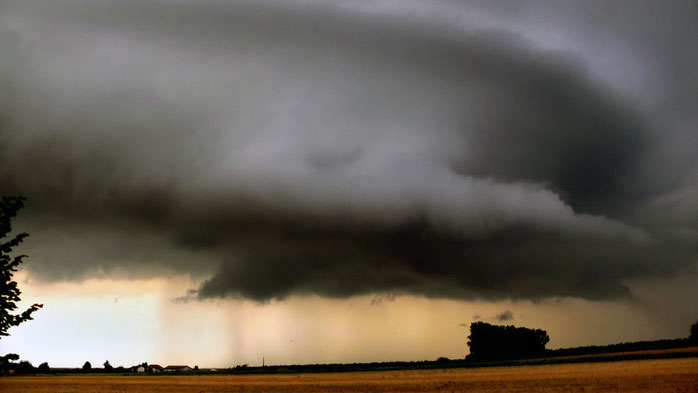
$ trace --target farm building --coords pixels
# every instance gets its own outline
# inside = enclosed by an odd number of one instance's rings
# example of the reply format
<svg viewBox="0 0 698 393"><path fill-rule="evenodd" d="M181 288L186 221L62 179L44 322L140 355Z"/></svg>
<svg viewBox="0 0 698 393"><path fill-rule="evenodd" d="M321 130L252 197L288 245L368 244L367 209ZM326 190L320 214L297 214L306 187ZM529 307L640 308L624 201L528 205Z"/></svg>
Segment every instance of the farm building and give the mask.
<svg viewBox="0 0 698 393"><path fill-rule="evenodd" d="M155 373L162 372L164 368L161 366L156 364L152 364L150 365L149 366L149 372L153 372Z"/></svg>
<svg viewBox="0 0 698 393"><path fill-rule="evenodd" d="M162 370L165 372L187 372L192 371L192 368L188 366L184 365L169 365Z"/></svg>

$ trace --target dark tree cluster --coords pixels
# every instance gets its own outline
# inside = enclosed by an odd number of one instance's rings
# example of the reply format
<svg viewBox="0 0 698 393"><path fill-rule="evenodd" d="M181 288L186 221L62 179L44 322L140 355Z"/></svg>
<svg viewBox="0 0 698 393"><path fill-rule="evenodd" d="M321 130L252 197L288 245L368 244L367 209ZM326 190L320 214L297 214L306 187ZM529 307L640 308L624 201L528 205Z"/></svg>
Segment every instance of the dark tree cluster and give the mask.
<svg viewBox="0 0 698 393"><path fill-rule="evenodd" d="M48 373L50 372L50 368L47 362L44 362L40 364L38 368L39 373Z"/></svg>
<svg viewBox="0 0 698 393"><path fill-rule="evenodd" d="M20 301L20 296L21 292L17 285L17 282L13 280L13 276L25 255L11 256L12 250L22 242L28 235L25 233L20 233L6 241L5 238L12 232L11 220L24 205L25 197L16 197L6 196L0 199L0 337L4 336L8 336L7 330L12 327L17 326L23 322L32 319L32 314L43 306L40 304L34 304L24 311L18 314L12 314L17 308L16 302Z"/></svg>
<svg viewBox="0 0 698 393"><path fill-rule="evenodd" d="M549 342L549 338L545 330L510 326L499 326L481 322L476 322L471 324L468 345L470 348L470 353L467 358L469 360L484 361L495 360L506 360L538 357L545 355L545 345Z"/></svg>
<svg viewBox="0 0 698 393"><path fill-rule="evenodd" d="M33 374L46 374L52 372L47 362L43 362L36 368L30 361L24 360L17 362L20 358L17 354L11 353L0 357L0 375L10 375Z"/></svg>

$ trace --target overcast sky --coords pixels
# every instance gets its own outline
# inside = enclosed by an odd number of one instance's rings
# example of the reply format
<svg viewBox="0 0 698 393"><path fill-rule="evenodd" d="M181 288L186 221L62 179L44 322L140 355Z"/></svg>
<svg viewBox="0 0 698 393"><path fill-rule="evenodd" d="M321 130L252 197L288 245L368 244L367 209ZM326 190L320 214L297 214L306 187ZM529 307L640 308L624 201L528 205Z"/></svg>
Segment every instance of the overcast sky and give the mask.
<svg viewBox="0 0 698 393"><path fill-rule="evenodd" d="M195 361L218 366L255 361L261 351L274 352L280 362L300 362L413 359L464 356L468 322L479 319L549 328L554 346L579 345L680 336L698 316L698 307L684 304L698 289L698 50L698 7L694 1L390 1L98 0L0 1L0 192L29 198L14 227L31 235L20 250L28 256L22 274L25 301L33 294L46 304L36 318L0 341L0 350L31 354L32 360L77 365L86 357L158 362ZM63 341L80 350L71 355L45 338L51 326L66 335ZM74 342L75 320L86 330L114 329ZM571 326L592 319L596 332ZM630 325L642 325L635 337L626 337ZM118 335L128 344L104 347ZM419 319L423 330L401 330ZM203 356L194 343L213 345Z"/></svg>

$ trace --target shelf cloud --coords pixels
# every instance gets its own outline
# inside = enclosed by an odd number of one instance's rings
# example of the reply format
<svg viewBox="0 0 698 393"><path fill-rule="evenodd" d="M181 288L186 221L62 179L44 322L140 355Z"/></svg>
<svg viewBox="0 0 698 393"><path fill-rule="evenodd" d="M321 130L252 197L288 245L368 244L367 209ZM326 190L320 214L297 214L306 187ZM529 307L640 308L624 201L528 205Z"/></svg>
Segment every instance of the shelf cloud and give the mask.
<svg viewBox="0 0 698 393"><path fill-rule="evenodd" d="M511 16L514 9L538 10L542 3L438 2L345 2L150 1L0 2L0 181L2 193L27 195L29 201L20 218L29 235L27 268L42 280L76 280L105 275L150 276L186 272L202 278L192 298L240 297L263 301L297 295L344 297L363 294L411 294L446 298L529 299L564 296L603 299L630 296L625 279L695 272L698 232L696 159L696 54L677 42L696 44L696 24L681 17L670 27L667 21L691 8L690 1L657 11L651 2L632 2L633 14L610 25L601 2L562 2L542 14L552 28L571 29L559 37L593 37L603 30L617 47L618 63L598 63L605 50L589 44L563 50L544 40L534 24ZM630 87L618 74L623 54L641 52L655 63L634 64L640 82ZM588 31L574 31L579 7L589 14ZM642 21L650 16L665 29L650 35Z"/></svg>

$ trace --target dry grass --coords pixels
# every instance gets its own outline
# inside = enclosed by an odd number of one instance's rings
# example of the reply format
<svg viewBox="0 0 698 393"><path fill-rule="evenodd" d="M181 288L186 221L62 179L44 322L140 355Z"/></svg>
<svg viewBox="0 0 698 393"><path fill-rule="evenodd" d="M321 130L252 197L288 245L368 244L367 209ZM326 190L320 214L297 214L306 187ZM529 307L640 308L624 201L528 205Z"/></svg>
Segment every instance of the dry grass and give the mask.
<svg viewBox="0 0 698 393"><path fill-rule="evenodd" d="M698 358L627 361L602 363L460 369L345 373L275 375L211 375L189 376L41 376L0 378L0 392L66 393L71 392L115 393L120 392L174 392L191 393L246 392L435 392L583 392L698 392Z"/></svg>

